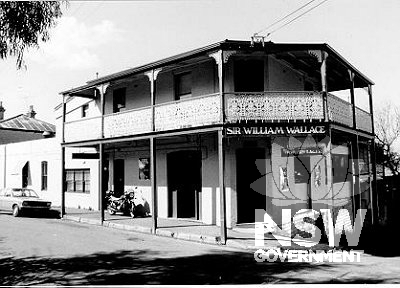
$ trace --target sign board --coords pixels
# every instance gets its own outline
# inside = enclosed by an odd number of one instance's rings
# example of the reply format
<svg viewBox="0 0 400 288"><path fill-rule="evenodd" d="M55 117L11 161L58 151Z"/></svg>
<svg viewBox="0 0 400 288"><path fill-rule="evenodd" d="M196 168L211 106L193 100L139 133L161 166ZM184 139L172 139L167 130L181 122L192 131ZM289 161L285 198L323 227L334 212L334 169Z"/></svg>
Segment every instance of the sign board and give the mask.
<svg viewBox="0 0 400 288"><path fill-rule="evenodd" d="M99 153L72 153L72 159L99 159Z"/></svg>
<svg viewBox="0 0 400 288"><path fill-rule="evenodd" d="M279 126L267 125L262 126L234 126L225 128L226 134L228 136L241 136L239 135L248 136L254 136L277 135L288 135L321 134L325 134L326 130L324 125L283 125Z"/></svg>
<svg viewBox="0 0 400 288"><path fill-rule="evenodd" d="M319 155L323 154L323 147L311 147L307 148L282 148L281 151L281 155L282 157L299 156L304 156Z"/></svg>

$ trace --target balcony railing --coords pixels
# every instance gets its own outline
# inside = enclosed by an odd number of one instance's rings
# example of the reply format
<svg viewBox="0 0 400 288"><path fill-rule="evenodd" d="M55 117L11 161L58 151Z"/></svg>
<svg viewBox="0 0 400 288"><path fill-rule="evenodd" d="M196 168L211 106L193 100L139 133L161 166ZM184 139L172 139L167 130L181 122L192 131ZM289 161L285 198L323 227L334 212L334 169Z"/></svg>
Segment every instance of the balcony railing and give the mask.
<svg viewBox="0 0 400 288"><path fill-rule="evenodd" d="M102 135L101 134L101 116L90 118L85 118L74 121L66 122L65 125L64 136L66 142L70 142L90 140L100 139Z"/></svg>
<svg viewBox="0 0 400 288"><path fill-rule="evenodd" d="M356 108L356 123L357 129L358 129L372 133L372 119L371 114L357 107Z"/></svg>
<svg viewBox="0 0 400 288"><path fill-rule="evenodd" d="M319 92L303 92L273 92L251 93L225 93L225 114L227 123L234 123L252 121L269 122L302 121L323 121L327 118L331 122L351 127L353 123L352 105L332 94L327 94L327 116L324 115L324 109L323 94ZM202 127L221 123L221 115L222 111L219 93L191 98L160 104L154 106L154 124L156 132L188 128ZM149 106L103 116L104 120L104 137L109 138L143 134L152 132L152 107ZM102 135L101 130L101 116L90 118L85 118L65 123L65 142L71 142L101 139ZM369 113L357 108L356 113L357 128L367 132L372 132L372 121Z"/></svg>
<svg viewBox="0 0 400 288"><path fill-rule="evenodd" d="M212 94L206 96L184 99L179 101L157 105L155 108L155 130L160 131L196 127L198 127L220 123L221 119L221 107L219 94Z"/></svg>
<svg viewBox="0 0 400 288"><path fill-rule="evenodd" d="M352 104L332 94L328 93L327 98L328 113L328 117L329 121L345 125L351 127L353 126L353 121Z"/></svg>
<svg viewBox="0 0 400 288"><path fill-rule="evenodd" d="M144 107L146 108L135 109L113 114L105 115L104 118L104 137L108 138L133 135L151 132L152 131L151 114L151 107Z"/></svg>
<svg viewBox="0 0 400 288"><path fill-rule="evenodd" d="M226 93L225 99L226 103L226 118L227 122L232 123L247 121L265 121L269 122L278 121L317 120L323 121L324 117L323 100L322 93L314 92L264 92L262 93Z"/></svg>

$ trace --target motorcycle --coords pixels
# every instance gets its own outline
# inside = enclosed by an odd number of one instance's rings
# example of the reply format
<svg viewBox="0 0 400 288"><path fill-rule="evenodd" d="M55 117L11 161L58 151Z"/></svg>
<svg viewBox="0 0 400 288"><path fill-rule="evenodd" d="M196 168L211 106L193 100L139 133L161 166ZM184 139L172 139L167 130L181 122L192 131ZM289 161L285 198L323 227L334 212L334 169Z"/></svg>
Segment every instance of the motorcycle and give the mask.
<svg viewBox="0 0 400 288"><path fill-rule="evenodd" d="M106 194L107 206L107 210L110 215L114 215L118 212L123 214L124 215L129 215L132 217L136 216L135 215L135 206L133 201L134 197L134 192L132 191L124 192L124 194L119 197L115 197L113 191L107 191Z"/></svg>

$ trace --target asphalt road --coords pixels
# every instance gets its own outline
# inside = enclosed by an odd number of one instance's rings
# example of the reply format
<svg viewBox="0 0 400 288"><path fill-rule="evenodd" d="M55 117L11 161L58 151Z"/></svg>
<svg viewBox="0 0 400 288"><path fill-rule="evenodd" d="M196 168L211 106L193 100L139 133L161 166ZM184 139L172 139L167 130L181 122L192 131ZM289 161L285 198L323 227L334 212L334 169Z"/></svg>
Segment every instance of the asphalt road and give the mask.
<svg viewBox="0 0 400 288"><path fill-rule="evenodd" d="M254 251L242 251L216 246L208 245L101 227L69 222L54 218L33 218L27 217L15 218L10 215L0 213L0 285L130 285L153 284L217 284L306 283L400 283L400 257L377 257L362 254L360 263L258 263L254 260Z"/></svg>

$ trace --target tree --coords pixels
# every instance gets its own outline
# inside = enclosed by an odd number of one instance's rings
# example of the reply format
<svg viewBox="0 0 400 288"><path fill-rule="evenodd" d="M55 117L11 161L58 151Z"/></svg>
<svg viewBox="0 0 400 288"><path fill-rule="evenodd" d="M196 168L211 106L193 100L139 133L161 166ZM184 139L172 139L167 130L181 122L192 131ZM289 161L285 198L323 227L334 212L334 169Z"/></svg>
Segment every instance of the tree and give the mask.
<svg viewBox="0 0 400 288"><path fill-rule="evenodd" d="M396 142L400 137L400 109L392 103L388 102L376 111L375 116L375 131L377 143L376 148L377 163L381 164L385 167L389 168L394 175L398 175L400 170L400 155L395 150L394 146Z"/></svg>
<svg viewBox="0 0 400 288"><path fill-rule="evenodd" d="M19 70L24 64L24 53L26 49L31 47L38 48L40 41L46 42L49 38L49 29L55 26L57 18L61 17L61 2L57 1L14 1L10 2L6 1L0 1L0 58L4 59L10 56L16 57L16 64Z"/></svg>

